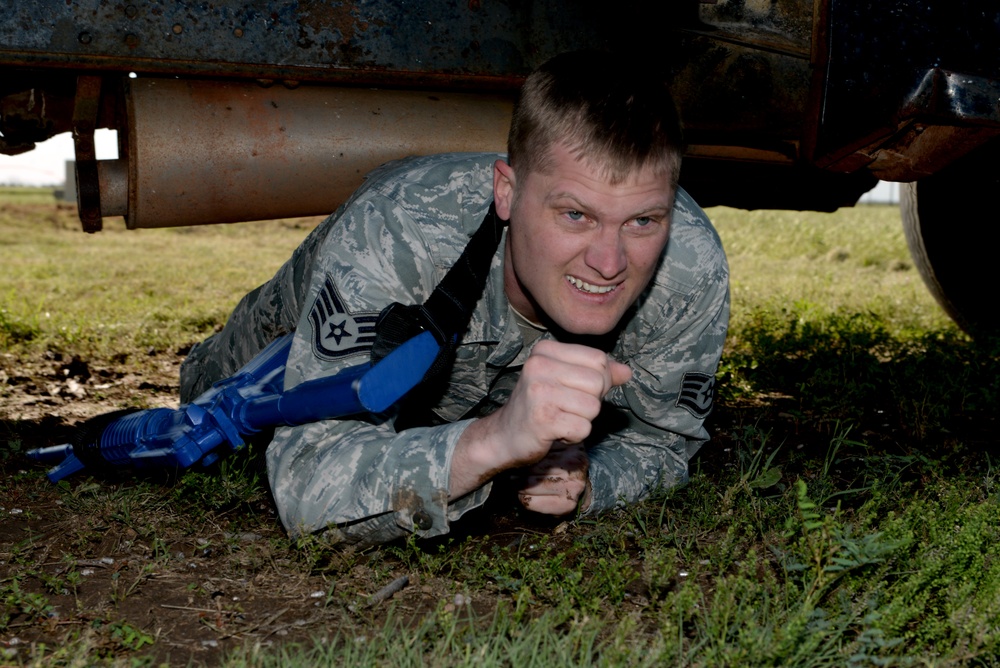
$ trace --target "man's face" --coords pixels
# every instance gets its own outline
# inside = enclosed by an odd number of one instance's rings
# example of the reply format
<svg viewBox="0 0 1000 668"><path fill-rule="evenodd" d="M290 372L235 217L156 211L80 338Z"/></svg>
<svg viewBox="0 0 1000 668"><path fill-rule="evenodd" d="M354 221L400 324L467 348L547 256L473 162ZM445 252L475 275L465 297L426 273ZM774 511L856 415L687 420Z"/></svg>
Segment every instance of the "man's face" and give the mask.
<svg viewBox="0 0 1000 668"><path fill-rule="evenodd" d="M498 215L510 220L504 265L505 292L512 306L529 320L544 322L546 318L569 333L599 336L612 330L649 283L668 239L674 192L669 176L649 169L635 170L625 182L613 186L597 167L576 157L562 144L552 146L548 170L516 174L508 164L498 160L494 169L494 193Z"/></svg>

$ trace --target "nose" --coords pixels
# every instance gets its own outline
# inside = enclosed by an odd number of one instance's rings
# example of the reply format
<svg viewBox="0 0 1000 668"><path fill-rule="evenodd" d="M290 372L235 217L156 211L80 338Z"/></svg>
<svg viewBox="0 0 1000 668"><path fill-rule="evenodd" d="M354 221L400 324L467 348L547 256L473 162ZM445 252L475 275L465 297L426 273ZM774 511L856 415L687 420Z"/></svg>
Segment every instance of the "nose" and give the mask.
<svg viewBox="0 0 1000 668"><path fill-rule="evenodd" d="M587 248L584 259L588 267L594 270L604 279L613 279L622 273L627 265L627 259L624 244L619 231L612 226L602 226Z"/></svg>

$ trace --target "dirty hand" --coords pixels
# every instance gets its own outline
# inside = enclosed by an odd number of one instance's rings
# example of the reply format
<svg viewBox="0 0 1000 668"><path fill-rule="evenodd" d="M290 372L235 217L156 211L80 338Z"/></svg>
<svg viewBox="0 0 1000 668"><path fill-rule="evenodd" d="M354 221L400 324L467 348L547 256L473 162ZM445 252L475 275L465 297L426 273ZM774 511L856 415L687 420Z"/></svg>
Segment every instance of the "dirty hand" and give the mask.
<svg viewBox="0 0 1000 668"><path fill-rule="evenodd" d="M543 514L564 515L575 511L588 486L588 476L589 460L582 444L570 444L556 443L544 458L523 471L519 478L522 485L518 492L518 497L521 503L526 509ZM589 501L584 498L584 504L589 506Z"/></svg>

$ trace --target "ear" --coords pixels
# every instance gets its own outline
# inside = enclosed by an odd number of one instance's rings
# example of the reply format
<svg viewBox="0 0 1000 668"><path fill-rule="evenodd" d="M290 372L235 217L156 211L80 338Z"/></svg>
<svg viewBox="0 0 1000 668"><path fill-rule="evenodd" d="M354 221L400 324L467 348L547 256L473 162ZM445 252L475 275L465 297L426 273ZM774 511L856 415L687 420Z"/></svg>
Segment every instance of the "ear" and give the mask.
<svg viewBox="0 0 1000 668"><path fill-rule="evenodd" d="M498 216L504 220L509 220L511 214L515 184L515 177L513 168L504 161L499 159L494 162L493 179L494 202Z"/></svg>

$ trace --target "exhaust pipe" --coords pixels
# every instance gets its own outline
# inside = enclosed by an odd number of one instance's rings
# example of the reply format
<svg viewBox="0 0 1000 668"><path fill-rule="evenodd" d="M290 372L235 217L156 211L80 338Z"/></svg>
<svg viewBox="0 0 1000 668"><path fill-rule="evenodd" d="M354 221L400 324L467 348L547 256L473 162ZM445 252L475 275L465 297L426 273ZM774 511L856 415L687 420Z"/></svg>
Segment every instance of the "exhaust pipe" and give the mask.
<svg viewBox="0 0 1000 668"><path fill-rule="evenodd" d="M512 104L510 96L303 86L295 89L245 82L142 78L128 81L125 99L126 123L121 160L97 161L101 216L124 215L129 229L209 224L330 214L360 185L366 172L387 161L413 155L460 151L505 151Z"/></svg>

